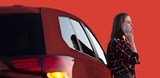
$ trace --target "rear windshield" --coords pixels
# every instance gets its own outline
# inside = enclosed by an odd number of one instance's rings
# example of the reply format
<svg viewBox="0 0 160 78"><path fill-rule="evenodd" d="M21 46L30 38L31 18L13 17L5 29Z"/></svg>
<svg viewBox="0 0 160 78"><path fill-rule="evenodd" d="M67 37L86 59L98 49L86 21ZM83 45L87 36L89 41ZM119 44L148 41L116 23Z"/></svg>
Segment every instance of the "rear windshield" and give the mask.
<svg viewBox="0 0 160 78"><path fill-rule="evenodd" d="M38 55L45 54L43 35L42 28L41 19L40 14L0 14L0 57L11 56L15 56L32 55Z"/></svg>

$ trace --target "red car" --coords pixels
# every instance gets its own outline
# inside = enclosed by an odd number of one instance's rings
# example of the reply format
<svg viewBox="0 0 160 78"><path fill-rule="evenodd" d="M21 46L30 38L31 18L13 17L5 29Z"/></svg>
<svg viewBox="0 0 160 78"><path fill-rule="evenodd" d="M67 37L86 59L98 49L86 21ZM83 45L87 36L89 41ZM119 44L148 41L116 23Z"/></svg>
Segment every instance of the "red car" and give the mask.
<svg viewBox="0 0 160 78"><path fill-rule="evenodd" d="M54 9L47 8L43 8L20 6L9 6L7 7L0 7L0 78L111 78L110 72L107 67L107 63L106 58L102 49L94 35L86 24L81 20L77 17L73 15L66 12Z"/></svg>

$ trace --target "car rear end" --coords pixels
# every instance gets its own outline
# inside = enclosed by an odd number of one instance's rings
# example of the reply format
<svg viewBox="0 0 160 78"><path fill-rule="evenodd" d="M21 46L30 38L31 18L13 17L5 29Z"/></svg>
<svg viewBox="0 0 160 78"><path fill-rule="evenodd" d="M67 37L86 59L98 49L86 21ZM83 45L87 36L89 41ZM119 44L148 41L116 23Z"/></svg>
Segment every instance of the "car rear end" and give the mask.
<svg viewBox="0 0 160 78"><path fill-rule="evenodd" d="M38 8L34 8L19 6L14 6L10 7L1 7L0 10L0 66L0 78L72 78L71 70L74 63L74 58L68 56L58 55L46 55L44 36L43 30L42 21L40 10L42 9Z"/></svg>

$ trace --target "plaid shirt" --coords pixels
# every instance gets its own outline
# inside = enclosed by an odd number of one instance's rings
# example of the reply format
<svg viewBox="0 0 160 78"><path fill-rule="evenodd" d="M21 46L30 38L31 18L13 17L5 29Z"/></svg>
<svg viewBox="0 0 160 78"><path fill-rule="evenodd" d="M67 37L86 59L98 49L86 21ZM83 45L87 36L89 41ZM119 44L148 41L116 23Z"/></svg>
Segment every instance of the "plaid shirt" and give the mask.
<svg viewBox="0 0 160 78"><path fill-rule="evenodd" d="M132 51L130 48L130 44L125 40L121 40L117 38L113 38L115 39L111 40L108 49L109 47L109 50L107 54L107 56L108 66L112 73L112 75L113 75L117 76L129 71L130 72L133 74L135 74L135 72L134 68L135 64L139 64L141 62L138 62L138 55L137 53Z"/></svg>

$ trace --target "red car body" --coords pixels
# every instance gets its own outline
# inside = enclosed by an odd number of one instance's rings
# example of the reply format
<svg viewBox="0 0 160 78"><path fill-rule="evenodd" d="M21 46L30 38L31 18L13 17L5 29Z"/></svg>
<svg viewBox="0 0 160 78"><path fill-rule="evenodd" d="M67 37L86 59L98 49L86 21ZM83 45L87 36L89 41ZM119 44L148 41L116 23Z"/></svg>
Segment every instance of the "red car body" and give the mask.
<svg viewBox="0 0 160 78"><path fill-rule="evenodd" d="M99 44L96 40L94 35L89 28L86 23L81 20L77 17L73 15L66 12L54 9L46 8L29 7L23 6L10 6L8 7L0 7L0 29L1 33L0 46L0 78L111 78L110 72L107 66L106 58L105 58L104 52ZM75 35L78 49L75 48L75 44L73 41L69 41L70 34ZM80 29L75 27L80 27ZM100 52L101 49L101 54Z"/></svg>

